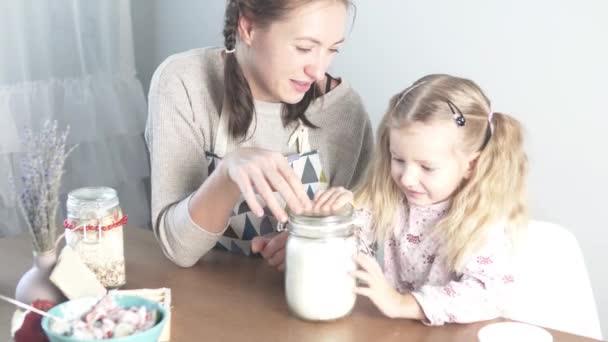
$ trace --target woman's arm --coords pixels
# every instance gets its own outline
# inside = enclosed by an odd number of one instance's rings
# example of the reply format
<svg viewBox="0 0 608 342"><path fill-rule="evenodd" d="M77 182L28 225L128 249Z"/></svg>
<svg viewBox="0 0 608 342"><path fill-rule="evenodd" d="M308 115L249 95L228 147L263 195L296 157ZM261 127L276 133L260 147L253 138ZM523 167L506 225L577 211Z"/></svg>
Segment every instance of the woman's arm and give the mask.
<svg viewBox="0 0 608 342"><path fill-rule="evenodd" d="M259 216L265 215L262 206L266 205L279 220L285 221L287 217L284 209L272 192L277 191L293 211L298 213L311 205L303 185L290 167L285 157L276 152L247 148L238 149L224 157L211 176L207 174L207 163L205 157L205 143L199 126L195 121L184 84L176 76L165 79L156 73L151 86L149 104L149 115L146 130L146 137L151 161L152 215L154 231L166 255L177 264L184 267L191 266L213 247L226 228L234 206L242 193L252 212ZM256 197L256 193L261 197L261 204Z"/></svg>
<svg viewBox="0 0 608 342"><path fill-rule="evenodd" d="M210 229L194 221L190 215L189 206L192 195L208 178L204 137L195 121L185 87L179 78L171 75L165 76L161 65L153 77L149 95L149 113L146 128L146 141L150 155L151 171L151 206L153 230L166 256L178 265L188 267L194 264L215 245L222 233L223 228L214 227ZM229 215L218 211L209 212L216 217ZM222 202L225 208L230 206L228 195Z"/></svg>

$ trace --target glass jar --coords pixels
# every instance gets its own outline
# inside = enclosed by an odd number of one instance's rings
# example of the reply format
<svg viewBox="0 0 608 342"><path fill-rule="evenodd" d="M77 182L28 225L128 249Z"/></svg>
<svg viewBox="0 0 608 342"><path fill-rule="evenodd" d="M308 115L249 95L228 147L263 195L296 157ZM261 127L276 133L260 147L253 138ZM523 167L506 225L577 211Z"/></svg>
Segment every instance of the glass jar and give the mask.
<svg viewBox="0 0 608 342"><path fill-rule="evenodd" d="M312 216L289 214L289 222L287 226L289 233L286 246L285 275L285 294L290 311L296 316L302 319L314 321L324 321L333 320L349 315L353 308L356 300L355 288L356 282L351 274L356 268L354 257L356 253L356 238L354 234L353 215L352 206L348 205L332 216Z"/></svg>
<svg viewBox="0 0 608 342"><path fill-rule="evenodd" d="M127 220L127 216L124 216L120 207L116 191L107 187L87 187L72 191L68 194L67 205L67 218L64 223L66 243L79 255L88 268L92 270L102 285L109 289L121 287L126 284L123 232L123 227Z"/></svg>

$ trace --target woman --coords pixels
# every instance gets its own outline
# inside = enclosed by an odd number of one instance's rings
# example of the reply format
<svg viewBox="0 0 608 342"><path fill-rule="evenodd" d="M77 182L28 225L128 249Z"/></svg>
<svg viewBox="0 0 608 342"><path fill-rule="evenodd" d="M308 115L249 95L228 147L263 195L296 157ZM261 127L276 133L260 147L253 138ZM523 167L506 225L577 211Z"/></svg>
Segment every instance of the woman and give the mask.
<svg viewBox="0 0 608 342"><path fill-rule="evenodd" d="M277 220L287 221L285 206L297 213L317 207L310 201L316 191L328 187L351 187L361 176L369 159L372 142L371 124L359 97L345 82L325 72L344 40L347 12L350 3L346 0L303 1L299 0L229 0L226 8L224 33L225 45L224 49L202 48L170 56L156 71L151 83L146 139L151 157L152 211L153 228L166 256L182 267L192 266L214 246L247 255L259 253L272 265L282 269L286 234L272 235Z"/></svg>

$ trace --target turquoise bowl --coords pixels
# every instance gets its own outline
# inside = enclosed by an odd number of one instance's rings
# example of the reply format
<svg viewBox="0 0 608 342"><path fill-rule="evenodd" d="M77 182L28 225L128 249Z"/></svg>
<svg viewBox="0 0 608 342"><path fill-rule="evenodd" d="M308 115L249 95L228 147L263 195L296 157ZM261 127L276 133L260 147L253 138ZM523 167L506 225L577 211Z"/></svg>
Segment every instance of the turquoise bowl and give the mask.
<svg viewBox="0 0 608 342"><path fill-rule="evenodd" d="M166 310L157 302L143 298L134 296L126 296L116 295L115 298L119 306L125 308L145 306L147 310L157 310L159 314L156 324L151 328L145 331L129 336L117 338L88 340L86 341L95 342L157 342L159 338L166 321ZM68 301L58 305L49 310L49 314L62 318L66 318L70 319L81 316L92 308L92 307L100 298L87 297ZM79 342L82 340L56 334L51 331L49 327L49 317L43 317L42 322L42 327L51 342Z"/></svg>

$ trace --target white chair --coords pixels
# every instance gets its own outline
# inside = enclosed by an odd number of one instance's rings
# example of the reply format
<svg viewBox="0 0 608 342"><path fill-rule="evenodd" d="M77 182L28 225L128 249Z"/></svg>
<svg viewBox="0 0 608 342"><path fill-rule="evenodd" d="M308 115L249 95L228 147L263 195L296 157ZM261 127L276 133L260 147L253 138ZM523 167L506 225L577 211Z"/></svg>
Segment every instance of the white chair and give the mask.
<svg viewBox="0 0 608 342"><path fill-rule="evenodd" d="M531 221L527 235L523 237L516 259L517 270L515 278L516 282L516 289L509 301L509 307L504 317L514 320L597 339L602 338L596 305L586 266L578 242L574 235L562 227L551 223L539 221Z"/></svg>

